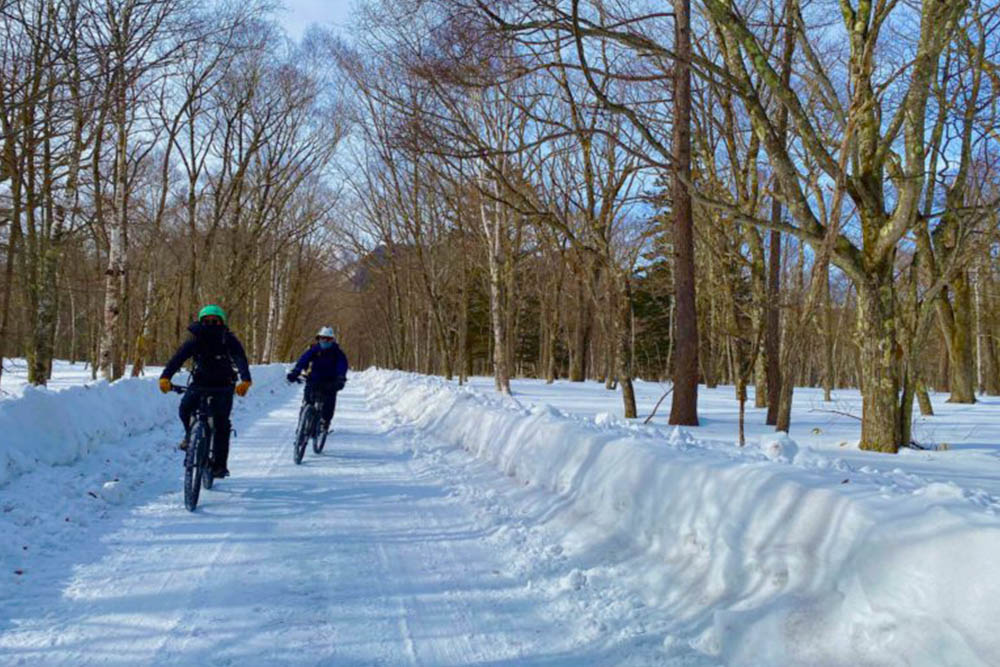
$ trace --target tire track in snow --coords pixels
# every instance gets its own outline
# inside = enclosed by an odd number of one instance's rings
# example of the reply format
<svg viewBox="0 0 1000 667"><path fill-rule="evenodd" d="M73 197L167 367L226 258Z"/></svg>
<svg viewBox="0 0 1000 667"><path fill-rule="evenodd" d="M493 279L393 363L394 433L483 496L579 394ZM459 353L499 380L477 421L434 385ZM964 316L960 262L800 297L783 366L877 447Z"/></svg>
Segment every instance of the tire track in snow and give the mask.
<svg viewBox="0 0 1000 667"><path fill-rule="evenodd" d="M193 644L197 644L204 637L206 628L219 621L218 615L198 608L191 617L184 613L177 615L177 621L169 633L165 634L160 645L155 652L155 656L165 655L168 660L172 660L174 652L171 648L172 635L179 635L180 649L176 652L182 655L198 652L187 649ZM201 580L209 579L209 574L230 560L222 556L235 550L231 540L236 531L231 530L218 543L211 559L201 571ZM279 440L285 425L281 423L280 432L273 428L267 428L263 434L254 426L249 429L248 438L254 438L250 445L265 438L279 436L275 440ZM203 503L207 500L211 502L220 491L224 493L233 479L217 481L222 487L217 486L211 491L202 490L199 506L204 510ZM278 447L273 447L270 452L262 457L266 462L264 466L270 474L279 463L282 450ZM242 452L243 446L237 449L234 441L230 456L232 468L257 451ZM232 493L231 500L243 499L248 494L250 488L238 488ZM288 412L288 400L276 411L283 415ZM192 590L189 600L193 601L198 596L199 590ZM230 664L229 661L213 659L212 664ZM178 499L183 504L182 493L177 493ZM181 622L187 623L182 628Z"/></svg>
<svg viewBox="0 0 1000 667"><path fill-rule="evenodd" d="M230 467L235 475L204 495L196 513L184 511L179 490L141 506L107 541L106 553L92 562L79 563L61 601L23 621L25 631L0 629L0 661L23 659L26 664L319 665L610 664L663 664L663 654L595 636L588 618L566 618L567 599L552 599L566 573L557 559L550 568L520 567L545 545L533 544L517 513L501 507L511 480L474 462L461 449L428 447L418 430L373 418L357 382L340 395L334 433L321 456L308 452L301 466L292 463L291 442L299 406L299 391L283 392L276 407L245 426L234 444ZM501 533L525 536L526 542L501 539Z"/></svg>

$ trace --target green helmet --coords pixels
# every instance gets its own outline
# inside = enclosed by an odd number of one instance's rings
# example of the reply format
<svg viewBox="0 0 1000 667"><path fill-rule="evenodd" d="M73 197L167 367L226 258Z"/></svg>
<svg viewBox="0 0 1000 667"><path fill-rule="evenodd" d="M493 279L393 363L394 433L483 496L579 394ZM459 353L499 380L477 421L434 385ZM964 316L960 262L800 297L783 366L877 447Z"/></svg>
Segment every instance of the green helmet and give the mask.
<svg viewBox="0 0 1000 667"><path fill-rule="evenodd" d="M214 304L210 304L205 306L199 311L198 316L199 321L206 316L214 315L218 317L222 320L223 324L227 324L227 317L225 311L219 306Z"/></svg>

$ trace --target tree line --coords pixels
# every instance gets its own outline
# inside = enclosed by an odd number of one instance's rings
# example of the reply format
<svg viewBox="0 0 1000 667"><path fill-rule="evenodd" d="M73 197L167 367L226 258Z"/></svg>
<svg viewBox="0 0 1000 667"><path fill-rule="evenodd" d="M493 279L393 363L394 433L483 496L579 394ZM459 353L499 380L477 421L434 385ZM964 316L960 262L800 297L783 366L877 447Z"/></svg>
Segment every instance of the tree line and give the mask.
<svg viewBox="0 0 1000 667"><path fill-rule="evenodd" d="M770 423L787 430L794 384L860 387L863 396L861 447L892 452L911 441L909 422L915 400L931 411L926 388L948 390L951 402L975 402L977 391L997 394L997 107L998 7L991 3L799 2L795 0L653 4L538 0L369 3L352 44L331 43L367 150L355 181L366 211L350 223L363 262L361 303L355 328L383 333L356 341L376 363L460 376L493 368L499 390L509 390L509 374L600 379L621 387L626 416L634 416L633 377L673 379L672 423L697 424L696 384L731 383L743 404L750 384Z"/></svg>
<svg viewBox="0 0 1000 667"><path fill-rule="evenodd" d="M288 42L268 16L273 7L263 1L206 3L188 0L14 0L3 2L0 18L0 97L3 143L0 164L0 235L4 250L0 321L0 356L24 355L31 383L44 384L50 377L53 356L90 361L95 374L115 380L128 369L139 375L147 362L165 359L199 306L210 301L224 304L255 361L288 356L297 329L305 326L316 277L332 254L322 244L323 223L337 196L325 175L343 130L335 112L337 103L315 62Z"/></svg>
<svg viewBox="0 0 1000 667"><path fill-rule="evenodd" d="M374 0L359 5L347 39L317 27L293 46L263 17L271 7L157 0L117 3L38 0L7 3L3 16L3 282L0 354L25 354L34 381L43 383L53 355L89 359L109 378L165 357L199 303L222 302L257 361L289 359L319 323L333 322L355 368L373 364L459 378L490 373L503 393L514 376L600 380L620 390L626 416L635 416L634 378L671 381L671 423L697 424L697 385L733 384L742 412L750 386L769 423L787 431L794 386L859 387L863 395L862 448L892 452L909 443L913 403L932 411L927 389L947 390L951 401L973 403L978 393L1000 394L998 275L998 8L994 4L948 0L940 3L676 0L669 5L541 0Z"/></svg>

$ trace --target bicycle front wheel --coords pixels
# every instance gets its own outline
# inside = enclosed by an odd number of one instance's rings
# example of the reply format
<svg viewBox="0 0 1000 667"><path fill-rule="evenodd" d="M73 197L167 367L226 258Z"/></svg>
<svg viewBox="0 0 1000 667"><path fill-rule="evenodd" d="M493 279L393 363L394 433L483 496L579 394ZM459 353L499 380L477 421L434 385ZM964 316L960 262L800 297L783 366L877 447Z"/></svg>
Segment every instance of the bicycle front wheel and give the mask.
<svg viewBox="0 0 1000 667"><path fill-rule="evenodd" d="M211 451L211 444L213 436L211 427L204 430L204 435L202 444L203 450L199 451L199 459L201 471L202 487L208 491L212 488L214 481L213 463Z"/></svg>
<svg viewBox="0 0 1000 667"><path fill-rule="evenodd" d="M197 507L202 481L202 454L203 448L207 448L206 437L203 424L197 423L192 427L189 440L190 444L185 460L184 494L185 508L193 512Z"/></svg>
<svg viewBox="0 0 1000 667"><path fill-rule="evenodd" d="M212 449L212 440L213 436L211 419L207 421L202 432L201 445L198 449L198 467L201 468L201 488L206 489L211 489L216 476L213 474Z"/></svg>
<svg viewBox="0 0 1000 667"><path fill-rule="evenodd" d="M313 410L311 405L305 407L300 418L299 427L296 436L295 445L293 454L295 463L300 465L312 430L313 418Z"/></svg>

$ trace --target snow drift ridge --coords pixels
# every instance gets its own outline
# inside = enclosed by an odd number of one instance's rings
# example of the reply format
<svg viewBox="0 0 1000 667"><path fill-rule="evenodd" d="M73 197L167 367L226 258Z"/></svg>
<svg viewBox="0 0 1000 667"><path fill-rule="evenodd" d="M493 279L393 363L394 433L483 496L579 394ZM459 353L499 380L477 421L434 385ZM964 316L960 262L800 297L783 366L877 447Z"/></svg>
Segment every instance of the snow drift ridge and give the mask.
<svg viewBox="0 0 1000 667"><path fill-rule="evenodd" d="M144 432L177 418L178 394L161 395L157 388L157 377L123 378L111 384L102 380L87 385L70 387L57 391L27 386L22 397L0 402L0 488L14 477L42 465L64 465L72 463L90 451L98 443L115 441ZM259 391L284 378L284 366L280 364L251 367L255 385L251 392Z"/></svg>
<svg viewBox="0 0 1000 667"><path fill-rule="evenodd" d="M1000 549L1000 523L992 513L974 508L939 483L908 496L892 495L873 482L852 480L850 474L773 462L756 452L703 446L686 430L655 440L635 425L570 417L548 406L523 407L512 400L491 397L433 378L398 372L371 370L353 377L365 384L371 406L396 423L414 427L434 441L464 448L524 484L542 487L566 500L560 520L589 524L642 552L651 571L637 575L648 600L680 619L692 645L732 665L997 664L1000 660L1000 637L996 633L1000 579L988 574Z"/></svg>

